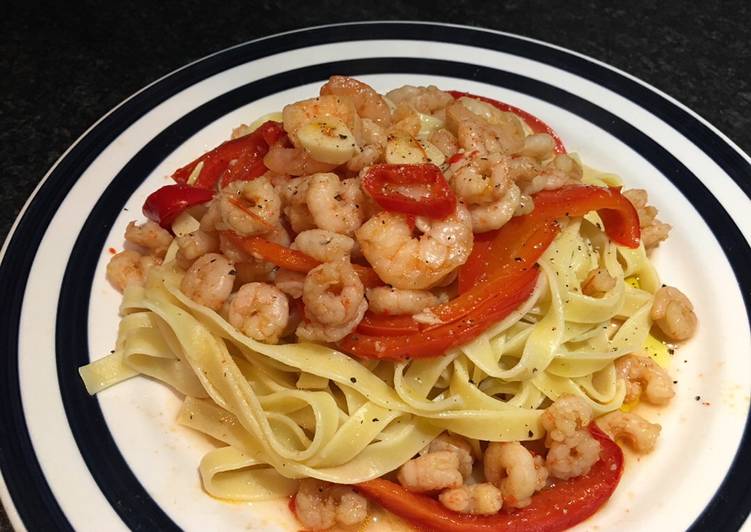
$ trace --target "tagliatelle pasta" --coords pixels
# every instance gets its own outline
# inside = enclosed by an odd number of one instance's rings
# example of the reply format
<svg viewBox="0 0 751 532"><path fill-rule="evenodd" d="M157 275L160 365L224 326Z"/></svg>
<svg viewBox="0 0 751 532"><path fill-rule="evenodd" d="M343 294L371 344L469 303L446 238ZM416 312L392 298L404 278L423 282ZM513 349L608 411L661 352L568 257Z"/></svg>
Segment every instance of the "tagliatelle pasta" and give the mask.
<svg viewBox="0 0 751 532"><path fill-rule="evenodd" d="M557 216L556 235L532 266L537 273L528 295L496 321L481 327L465 317L478 332L470 338L445 344L447 349L432 356L358 357L358 332L351 332L342 343L299 339L270 343L256 340L229 322L226 306L216 309L196 301L185 289L185 251L179 240L202 230L208 213L195 218L186 211L170 220L176 238L165 254L161 265L149 268L139 283L125 283L115 352L80 369L81 375L91 394L140 374L162 381L185 396L177 422L222 442L198 464L204 490L216 498L237 501L258 501L290 496L298 492L300 479L315 479L346 486L362 484L390 475L425 451L441 434L450 433L480 453L491 442L536 442L551 432L544 417L546 409L560 399L574 398L595 417L618 411L633 394L616 361L654 344L652 310L660 282L643 245L630 247L617 243L608 235L614 223L607 209L582 215ZM598 187L621 186L618 177L584 167L579 186ZM407 342L447 322L430 314L435 323L402 319ZM207 158L179 170L195 183L206 179L203 168L217 162ZM242 133L266 138L272 150L280 132L260 124ZM601 269L610 283L604 292L588 293L591 274ZM425 117L436 110L413 99L414 111ZM506 505L523 509L527 504L503 494ZM337 148L327 145L308 152L324 151L329 162ZM379 190L397 201L392 185L383 184ZM445 161L442 171L457 174L456 162ZM341 119L335 126L343 131L349 120ZM472 158L467 146L457 153ZM445 206L448 213L465 207ZM486 108L467 107L477 114ZM292 200L285 201L285 209L294 207ZM246 156L238 151L236 165ZM290 132L285 108L284 127ZM267 263L254 257L258 267ZM258 275L273 275L273 268ZM403 102L391 102L396 110Z"/></svg>

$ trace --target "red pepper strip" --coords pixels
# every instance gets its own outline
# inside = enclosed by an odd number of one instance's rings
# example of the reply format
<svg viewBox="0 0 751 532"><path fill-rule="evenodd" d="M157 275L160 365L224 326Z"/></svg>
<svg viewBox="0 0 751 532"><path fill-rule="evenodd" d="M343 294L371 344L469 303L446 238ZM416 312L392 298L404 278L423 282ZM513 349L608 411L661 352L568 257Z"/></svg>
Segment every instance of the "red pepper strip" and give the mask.
<svg viewBox="0 0 751 532"><path fill-rule="evenodd" d="M495 273L512 263L525 264L532 258L536 261L544 251L543 244L526 236L532 235L542 226L564 216L582 216L591 211L597 211L605 225L605 232L615 242L630 247L638 247L640 235L638 215L629 200L620 194L619 189L588 186L572 185L553 190L540 192L534 195L534 209L530 214L513 218L499 230L475 236L476 242L468 261L459 269L459 292L463 293L475 286L487 280ZM538 246L537 253L525 247Z"/></svg>
<svg viewBox="0 0 751 532"><path fill-rule="evenodd" d="M247 253L259 257L280 267L289 270L297 272L306 273L320 264L320 262L300 251L291 249L258 236L251 236L243 237L231 232L223 232L232 242L232 243Z"/></svg>
<svg viewBox="0 0 751 532"><path fill-rule="evenodd" d="M580 523L592 515L604 505L617 487L623 471L623 454L619 446L604 434L593 422L588 428L593 437L601 443L600 459L587 474L564 481L558 481L553 485L535 494L529 506L511 512L504 510L492 516L480 516L456 513L446 508L436 500L427 496L410 492L393 482L380 478L354 485L360 493L417 526L438 532L559 532Z"/></svg>
<svg viewBox="0 0 751 532"><path fill-rule="evenodd" d="M619 244L632 248L638 247L640 242L640 227L637 211L628 199L620 193L620 187L608 187L569 185L556 190L542 191L534 195L534 212L544 213L548 219L569 216L573 217L582 216L592 211L597 211L605 226L605 231L609 238Z"/></svg>
<svg viewBox="0 0 751 532"><path fill-rule="evenodd" d="M389 211L438 219L442 219L454 213L456 206L456 196L438 167L433 164L375 164L366 169L362 179L362 187L380 206ZM402 192L406 188L415 189L416 196L407 195Z"/></svg>
<svg viewBox="0 0 751 532"><path fill-rule="evenodd" d="M252 236L242 237L230 231L223 232L235 245L247 253L261 258L282 268L302 273L306 273L322 263L300 251L283 246L258 236ZM371 268L356 264L352 264L353 268L365 287L381 286L383 283L377 275Z"/></svg>
<svg viewBox="0 0 751 532"><path fill-rule="evenodd" d="M546 123L537 117L519 108L503 102L486 97L460 91L450 90L449 93L456 99L463 97L467 97L483 101L494 106L501 111L513 113L523 119L529 127L535 133L547 133L552 137L555 143L555 152L561 154L566 154L567 151L561 139L555 131Z"/></svg>
<svg viewBox="0 0 751 532"><path fill-rule="evenodd" d="M179 183L186 183L195 168L201 162L205 163L194 185L199 188L214 190L221 177L225 185L233 180L242 179L251 179L260 175L266 171L262 164L263 156L268 152L270 141L277 141L285 134L281 124L277 122L269 121L250 134L225 142L174 172L172 178ZM232 169L224 180L223 175L230 167L230 161L236 161L237 169ZM256 164L260 160L260 165Z"/></svg>
<svg viewBox="0 0 751 532"><path fill-rule="evenodd" d="M371 311L367 311L365 315L357 327L357 332L364 335L375 336L399 336L420 332L420 324L413 319L411 315L394 315L376 314Z"/></svg>
<svg viewBox="0 0 751 532"><path fill-rule="evenodd" d="M170 229L172 223L179 214L189 207L210 201L213 197L213 193L209 190L199 189L183 184L165 185L149 195L145 201L142 210L143 214L149 219L159 224L166 229Z"/></svg>
<svg viewBox="0 0 751 532"><path fill-rule="evenodd" d="M338 343L338 348L344 352L363 358L398 360L408 357L423 358L440 356L452 347L465 343L508 315L529 297L533 290L538 277L538 268L532 268L505 280L502 290L482 302L473 310L459 319L447 323L431 326L417 333L395 336L370 336L357 333L350 334Z"/></svg>

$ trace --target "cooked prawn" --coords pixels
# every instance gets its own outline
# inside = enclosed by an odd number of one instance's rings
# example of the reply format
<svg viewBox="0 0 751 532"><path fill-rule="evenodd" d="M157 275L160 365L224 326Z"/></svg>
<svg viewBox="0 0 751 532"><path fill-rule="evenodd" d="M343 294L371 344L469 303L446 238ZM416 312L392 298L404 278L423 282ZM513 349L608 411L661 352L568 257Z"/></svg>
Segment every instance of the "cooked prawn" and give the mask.
<svg viewBox="0 0 751 532"><path fill-rule="evenodd" d="M152 221L148 221L140 225L136 225L135 221L130 221L126 228L125 235L125 240L148 250L150 254L161 259L165 254L173 239L172 235L158 224Z"/></svg>
<svg viewBox="0 0 751 532"><path fill-rule="evenodd" d="M350 263L344 260L322 264L308 272L303 287L303 298L306 320L298 328L296 332L299 337L307 340L331 342L337 341L353 331L364 315L367 308L367 302L364 297L364 288Z"/></svg>
<svg viewBox="0 0 751 532"><path fill-rule="evenodd" d="M321 173L310 176L308 183L306 198L307 206L315 223L319 228L343 234L351 235L362 223L364 219L364 194L361 189L359 177L342 180L334 173Z"/></svg>
<svg viewBox="0 0 751 532"><path fill-rule="evenodd" d="M657 219L658 210L653 206L648 205L648 193L643 189L633 189L623 191L623 195L629 199L636 209L639 218L641 233L641 239L646 249L648 250L655 247L668 238L671 226Z"/></svg>
<svg viewBox="0 0 751 532"><path fill-rule="evenodd" d="M177 237L178 250L176 259L179 264L189 267L190 263L206 253L215 252L219 250L219 239L217 233L213 232L207 232L199 229L189 234Z"/></svg>
<svg viewBox="0 0 751 532"><path fill-rule="evenodd" d="M139 286L144 284L149 269L154 266L161 264L161 260L151 256L143 256L139 253L133 250L125 250L111 257L106 269L106 275L108 280L114 285L116 289L122 292L130 285L135 285Z"/></svg>
<svg viewBox="0 0 751 532"><path fill-rule="evenodd" d="M675 287L662 286L655 294L654 301L651 311L651 317L663 333L672 340L681 341L686 340L695 334L698 323L698 319L693 310L693 306L688 297Z"/></svg>
<svg viewBox="0 0 751 532"><path fill-rule="evenodd" d="M265 175L250 181L236 181L230 184L222 190L219 196L219 201L222 223L219 229L229 229L246 236L253 235L259 235L271 232L279 223L281 212L281 200L269 179Z"/></svg>
<svg viewBox="0 0 751 532"><path fill-rule="evenodd" d="M417 218L415 228L422 233L418 238L412 237L413 229L403 215L387 212L381 212L371 218L356 231L357 240L365 257L383 281L399 289L427 289L439 283L444 277L466 261L472 249L473 239L471 218L466 208L459 203L454 214L442 220L430 220Z"/></svg>
<svg viewBox="0 0 751 532"><path fill-rule="evenodd" d="M367 289L367 297L370 310L376 313L382 313L393 315L416 314L421 312L427 308L437 305L439 302L438 298L428 290L421 290L399 289L392 287L376 287Z"/></svg>
<svg viewBox="0 0 751 532"><path fill-rule="evenodd" d="M486 480L500 489L503 495L504 502L509 506L520 508L530 505L531 497L538 488L538 472L536 468L533 455L523 446L518 442L491 442L486 449L483 460L483 467Z"/></svg>
<svg viewBox="0 0 751 532"><path fill-rule="evenodd" d="M520 120L511 113L504 113L497 110L495 124L472 112L463 102L456 102L446 108L447 128L456 135L459 146L463 148L468 152L476 151L481 155L492 153L510 154L518 152L523 149L525 136Z"/></svg>
<svg viewBox="0 0 751 532"><path fill-rule="evenodd" d="M230 295L233 287L236 273L232 262L222 255L215 253L209 253L197 259L191 266L183 277L181 283L180 288L183 293L197 303L218 311Z"/></svg>
<svg viewBox="0 0 751 532"><path fill-rule="evenodd" d="M301 481L295 497L295 513L297 518L306 529L313 530L324 530L333 526L337 523L347 526L362 522L367 516L368 506L367 499L357 493L351 488L347 486L342 486L310 478L306 478Z"/></svg>
<svg viewBox="0 0 751 532"><path fill-rule="evenodd" d="M344 123L349 130L358 136L359 124L359 118L356 111L354 102L348 97L342 97L335 95L323 95L319 97L305 100L287 105L283 108L283 126L293 144L299 147L296 132L307 123L328 118L335 118Z"/></svg>
<svg viewBox="0 0 751 532"><path fill-rule="evenodd" d="M564 480L586 474L599 459L600 453L600 444L587 430L578 430L561 442L555 441L551 444L546 457L546 466L551 476Z"/></svg>
<svg viewBox="0 0 751 532"><path fill-rule="evenodd" d="M501 491L491 483L486 482L477 484L465 485L455 488L446 489L439 494L439 500L444 507L456 512L477 515L492 515L498 513L503 505L503 499Z"/></svg>
<svg viewBox="0 0 751 532"><path fill-rule="evenodd" d="M577 396L565 394L561 396L549 407L544 411L541 417L541 423L547 432L546 443L548 446L553 442L562 442L573 435L578 431L588 426L592 419L592 408L587 402Z"/></svg>
<svg viewBox="0 0 751 532"><path fill-rule="evenodd" d="M613 289L616 285L616 280L605 268L596 268L589 272L581 286L582 293L589 296L596 296L601 295Z"/></svg>
<svg viewBox="0 0 751 532"><path fill-rule="evenodd" d="M391 113L388 105L381 95L368 85L364 83L349 77L336 75L331 77L327 83L323 85L320 91L321 96L332 95L350 98L353 102L358 115L362 118L372 120L383 126L387 126L391 121Z"/></svg>
<svg viewBox="0 0 751 532"><path fill-rule="evenodd" d="M439 89L436 86L418 87L406 85L387 93L386 97L396 105L404 103L421 113L430 114L439 109L441 109L452 103L454 99L452 95Z"/></svg>
<svg viewBox="0 0 751 532"><path fill-rule="evenodd" d="M613 411L595 420L597 425L614 440L622 440L639 453L647 453L654 449L658 437L661 431L661 425L650 423L637 414L630 412Z"/></svg>
<svg viewBox="0 0 751 532"><path fill-rule="evenodd" d="M643 395L649 403L657 405L666 405L675 394L671 378L667 372L649 357L631 354L618 358L615 362L616 373L625 380L627 387L625 402L632 402L637 400Z"/></svg>
<svg viewBox="0 0 751 532"><path fill-rule="evenodd" d="M319 323L329 325L339 325L349 321L358 314L358 309L364 301L364 287L350 263L343 261L320 264L308 273L304 282L303 299L307 317Z"/></svg>
<svg viewBox="0 0 751 532"><path fill-rule="evenodd" d="M284 213L288 220L293 231L298 232L316 228L316 224L310 211L307 205L307 194L309 183L309 177L302 177L291 180L287 183L279 188L281 197L284 204Z"/></svg>
<svg viewBox="0 0 751 532"><path fill-rule="evenodd" d="M425 454L409 461L402 465L397 475L397 479L403 487L412 492L423 492L458 487L463 484L463 478L459 468L459 459L456 453L449 451L438 451Z"/></svg>
<svg viewBox="0 0 751 532"><path fill-rule="evenodd" d="M307 274L284 269L280 269L275 272L274 283L277 288L294 299L298 299L302 297L305 278Z"/></svg>
<svg viewBox="0 0 751 532"><path fill-rule="evenodd" d="M265 166L276 173L294 176L304 176L321 172L328 172L334 169L338 165L316 161L307 151L302 148L278 146L272 146L264 157L263 161Z"/></svg>
<svg viewBox="0 0 751 532"><path fill-rule="evenodd" d="M581 181L582 175L582 169L578 162L570 156L563 154L557 155L537 173L530 177L528 174L523 177L519 176L516 181L524 193L530 195L543 190L553 190L569 184L577 184Z"/></svg>
<svg viewBox="0 0 751 532"><path fill-rule="evenodd" d="M244 285L235 293L230 296L226 304L228 321L245 335L260 341L270 343L277 343L287 324L289 316L289 309L287 296L277 288L264 283L253 282Z"/></svg>
<svg viewBox="0 0 751 532"><path fill-rule="evenodd" d="M353 239L347 236L330 231L319 229L314 229L301 232L295 237L294 246L301 251L306 254L321 262L332 262L349 257L351 253L355 243Z"/></svg>

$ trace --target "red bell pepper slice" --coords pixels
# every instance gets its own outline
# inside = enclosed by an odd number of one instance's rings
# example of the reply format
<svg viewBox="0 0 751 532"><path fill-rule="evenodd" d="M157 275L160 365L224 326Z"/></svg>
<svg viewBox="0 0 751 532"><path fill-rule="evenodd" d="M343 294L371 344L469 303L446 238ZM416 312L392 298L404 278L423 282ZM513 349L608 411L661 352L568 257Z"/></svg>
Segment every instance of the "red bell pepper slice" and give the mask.
<svg viewBox="0 0 751 532"><path fill-rule="evenodd" d="M456 196L438 167L433 164L375 164L366 169L362 179L362 187L380 206L389 211L438 219L442 219L454 213L456 206ZM412 194L404 194L406 188Z"/></svg>
<svg viewBox="0 0 751 532"><path fill-rule="evenodd" d="M604 230L610 239L621 245L632 248L638 248L640 241L640 226L637 212L633 205L620 191L620 187L608 187L570 185L554 190L542 191L534 195L534 210L532 214L537 212L539 216L544 214L548 219L569 216L573 217L582 216L592 211L597 211L605 226Z"/></svg>
<svg viewBox="0 0 751 532"><path fill-rule="evenodd" d="M281 124L273 121L267 121L250 134L225 142L174 172L172 178L179 183L186 183L196 166L203 161L204 165L193 187L214 190L221 178L220 186L225 186L234 180L249 180L259 176L266 172L266 168L263 164L263 157L268 151L270 146L282 140L285 134ZM233 165L229 164L234 161Z"/></svg>
<svg viewBox="0 0 751 532"><path fill-rule="evenodd" d="M552 137L555 143L555 152L559 154L566 154L567 151L561 139L555 131L546 123L537 117L519 108L497 100L482 96L475 95L470 93L453 90L448 92L456 99L463 97L467 97L479 100L489 104L504 112L511 112L523 119L529 127L535 133L547 133Z"/></svg>
<svg viewBox="0 0 751 532"><path fill-rule="evenodd" d="M338 344L338 348L342 351L361 358L400 360L408 357L421 358L440 356L451 348L469 341L477 336L494 324L506 317L530 296L535 286L538 276L538 268L531 268L504 279L503 286L491 296L478 302L475 307L461 317L450 322L427 326L424 330L406 335L371 336L356 332L345 337Z"/></svg>
<svg viewBox="0 0 751 532"><path fill-rule="evenodd" d="M377 314L368 310L357 327L357 332L369 336L399 336L420 332L420 323L414 320L411 315L395 315Z"/></svg>
<svg viewBox="0 0 751 532"><path fill-rule="evenodd" d="M593 423L589 427L590 434L601 443L600 459L586 474L564 481L557 480L553 485L535 494L529 506L509 512L505 510L490 516L480 516L457 513L447 509L436 500L427 496L410 492L394 482L382 479L376 479L355 485L357 491L397 515L420 527L439 532L557 532L565 530L587 519L604 505L617 487L623 471L623 453L619 447Z"/></svg>
<svg viewBox="0 0 751 532"><path fill-rule="evenodd" d="M299 250L292 249L268 240L259 236L248 236L244 237L230 231L224 231L224 235L231 240L233 244L247 253L258 257L282 268L301 273L306 273L322 263ZM383 285L383 283L372 268L353 263L353 268L365 287L371 287Z"/></svg>
<svg viewBox="0 0 751 532"><path fill-rule="evenodd" d="M547 246L544 241L532 237L539 228L551 223L556 219L568 216L582 216L591 211L597 211L605 225L605 233L615 242L633 248L639 245L640 233L638 215L632 204L614 187L609 188L590 186L571 185L554 190L540 192L534 195L534 210L529 214L513 218L500 229L475 236L475 244L468 260L459 270L459 292L463 293L489 279L494 273L512 265L526 265L538 259Z"/></svg>
<svg viewBox="0 0 751 532"><path fill-rule="evenodd" d="M213 198L213 192L182 184L165 185L149 195L145 201L141 211L149 219L159 224L166 229L170 229L172 223L179 214L189 207L207 202Z"/></svg>

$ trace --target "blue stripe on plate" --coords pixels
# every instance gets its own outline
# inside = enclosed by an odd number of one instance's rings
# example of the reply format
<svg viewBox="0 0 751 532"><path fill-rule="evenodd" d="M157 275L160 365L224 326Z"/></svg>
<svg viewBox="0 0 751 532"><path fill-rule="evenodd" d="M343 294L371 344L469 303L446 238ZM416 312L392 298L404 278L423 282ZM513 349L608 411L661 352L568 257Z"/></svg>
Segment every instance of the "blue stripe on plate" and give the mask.
<svg viewBox="0 0 751 532"><path fill-rule="evenodd" d="M21 406L17 369L18 324L26 281L36 250L52 217L68 190L94 158L118 135L137 119L167 98L187 87L216 73L263 56L312 45L349 40L385 39L415 39L467 44L514 54L565 69L609 88L641 105L683 133L723 167L747 194L751 196L751 170L745 159L706 126L688 113L639 83L581 57L519 38L470 29L418 23L380 23L376 24L353 24L312 29L253 42L222 52L174 73L138 94L114 111L89 133L62 159L33 199L10 240L4 262L0 266L0 298L8 302L7 311L0 316L0 335L4 340L6 355L2 369L6 378L0 394L0 467L21 519L29 529L66 529L70 527L51 493L32 450ZM735 463L717 495L694 525L695 529L736 530L751 508L751 491L744 474L751 466L748 429ZM703 214L714 207L713 222L726 229L733 222L704 188L691 186L686 194ZM736 227L730 233L717 236L737 271L739 263L748 265L749 250ZM81 386L73 369L89 360L86 356L78 357L60 349L65 343L60 336L71 335L58 329L58 354L74 365L65 367L59 362L60 387ZM174 526L158 507L139 525L158 528ZM131 515L144 509L138 506L150 503L139 494L130 499L137 506L124 509L116 499L111 502L120 515ZM158 161L141 166L129 164L131 178L139 182ZM130 188L121 187L110 200L118 210ZM162 137L169 147L162 157L190 134ZM94 269L90 269L84 292L76 294L87 301ZM104 224L99 220L99 235L106 235L113 218ZM665 167L662 171L675 182L682 175ZM423 60L418 60L408 72L419 72ZM97 255L101 249L90 242L88 252ZM581 114L576 101L569 101L571 111ZM750 292L744 281L741 288L747 300ZM116 467L119 475L127 466L123 463ZM122 461L119 451L115 450L115 457ZM652 161L647 149L643 154ZM85 340L84 330L77 333ZM556 104L556 100L538 95ZM99 410L98 423L103 422ZM329 73L342 73L335 69Z"/></svg>

